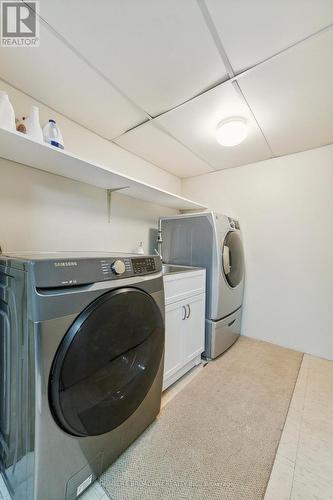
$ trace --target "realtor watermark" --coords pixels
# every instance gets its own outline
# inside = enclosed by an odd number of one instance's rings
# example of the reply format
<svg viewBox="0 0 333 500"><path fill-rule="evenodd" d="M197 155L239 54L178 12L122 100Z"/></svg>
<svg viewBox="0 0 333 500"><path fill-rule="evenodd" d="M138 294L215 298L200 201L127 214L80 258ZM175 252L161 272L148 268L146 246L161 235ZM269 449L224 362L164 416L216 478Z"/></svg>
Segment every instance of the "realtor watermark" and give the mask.
<svg viewBox="0 0 333 500"><path fill-rule="evenodd" d="M6 47L39 47L39 1L24 1L1 0L0 4L1 16L1 46Z"/></svg>

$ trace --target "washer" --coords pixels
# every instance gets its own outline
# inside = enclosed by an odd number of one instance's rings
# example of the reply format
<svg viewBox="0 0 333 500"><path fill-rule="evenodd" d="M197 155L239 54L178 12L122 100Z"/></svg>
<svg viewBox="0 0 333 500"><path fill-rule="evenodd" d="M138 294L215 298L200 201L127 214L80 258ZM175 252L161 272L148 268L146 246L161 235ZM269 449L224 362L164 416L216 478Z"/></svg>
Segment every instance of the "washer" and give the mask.
<svg viewBox="0 0 333 500"><path fill-rule="evenodd" d="M0 255L0 264L1 378L0 438L2 474L13 499L44 500L75 499L104 471L155 418L160 409L164 350L164 296L160 257L140 255L90 254L64 254Z"/></svg>
<svg viewBox="0 0 333 500"><path fill-rule="evenodd" d="M160 218L160 236L162 240L162 256L164 262L172 264L206 267L206 313L205 346L204 358L213 359L230 347L237 339L240 333L241 321L241 314L244 285L244 259L240 228L238 221L229 217L211 212L204 212L193 214Z"/></svg>

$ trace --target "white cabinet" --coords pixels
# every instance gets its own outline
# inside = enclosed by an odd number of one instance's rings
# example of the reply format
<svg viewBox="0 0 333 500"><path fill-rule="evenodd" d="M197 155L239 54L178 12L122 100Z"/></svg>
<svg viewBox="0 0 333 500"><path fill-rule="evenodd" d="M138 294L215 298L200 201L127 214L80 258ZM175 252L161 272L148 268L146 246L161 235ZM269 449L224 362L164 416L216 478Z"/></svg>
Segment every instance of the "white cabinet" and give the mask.
<svg viewBox="0 0 333 500"><path fill-rule="evenodd" d="M204 339L205 317L205 293L200 295L189 298L185 307L187 310L186 318L183 324L184 328L184 355L185 361L189 361L201 354L204 350Z"/></svg>
<svg viewBox="0 0 333 500"><path fill-rule="evenodd" d="M183 334L182 330L183 326L184 310L184 305L181 303L176 303L166 306L165 327L165 346L164 369L164 379L166 380L173 376L177 371L181 369L183 362Z"/></svg>
<svg viewBox="0 0 333 500"><path fill-rule="evenodd" d="M164 276L165 295L166 305L165 332L165 356L163 390L172 384L194 366L200 363L201 358L201 354L204 350L205 306L205 270L199 269L194 271L190 271L183 273L175 273Z"/></svg>

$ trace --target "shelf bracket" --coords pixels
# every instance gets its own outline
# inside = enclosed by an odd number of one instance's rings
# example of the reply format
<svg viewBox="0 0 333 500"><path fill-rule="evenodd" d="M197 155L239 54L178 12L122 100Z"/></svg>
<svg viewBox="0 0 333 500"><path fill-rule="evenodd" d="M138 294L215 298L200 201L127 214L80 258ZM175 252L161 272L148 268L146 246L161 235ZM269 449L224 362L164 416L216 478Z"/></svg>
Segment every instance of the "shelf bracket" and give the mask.
<svg viewBox="0 0 333 500"><path fill-rule="evenodd" d="M112 193L114 192L124 190L122 189L126 189L130 186L125 186L120 188L108 189L106 190L107 196L107 203L108 219L108 223L112 222L111 221L111 215L112 197Z"/></svg>

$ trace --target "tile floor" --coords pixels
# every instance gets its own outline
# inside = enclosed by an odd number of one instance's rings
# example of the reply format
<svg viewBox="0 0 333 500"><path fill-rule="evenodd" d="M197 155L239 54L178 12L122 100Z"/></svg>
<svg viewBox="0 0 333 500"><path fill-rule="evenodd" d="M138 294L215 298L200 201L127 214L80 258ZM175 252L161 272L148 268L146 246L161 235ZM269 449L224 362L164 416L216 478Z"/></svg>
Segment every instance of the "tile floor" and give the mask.
<svg viewBox="0 0 333 500"><path fill-rule="evenodd" d="M333 362L308 355L304 355L303 360L283 431L264 500L333 500Z"/></svg>
<svg viewBox="0 0 333 500"><path fill-rule="evenodd" d="M97 482L95 482L86 492L81 495L80 500L108 500L110 499L109 495L105 492L104 488Z"/></svg>

